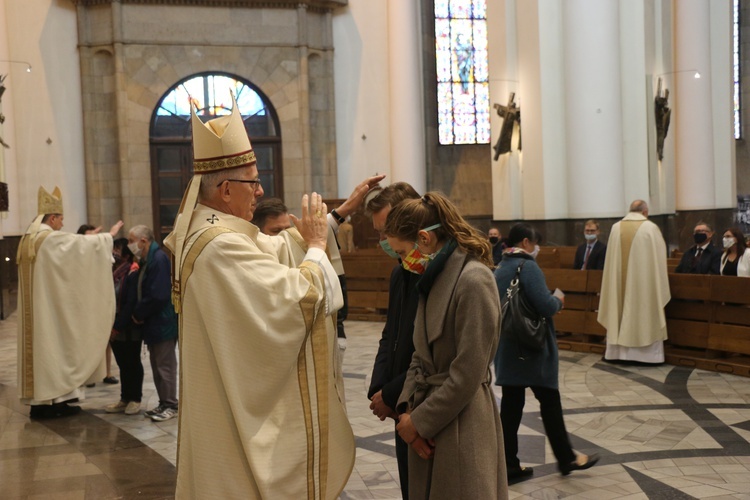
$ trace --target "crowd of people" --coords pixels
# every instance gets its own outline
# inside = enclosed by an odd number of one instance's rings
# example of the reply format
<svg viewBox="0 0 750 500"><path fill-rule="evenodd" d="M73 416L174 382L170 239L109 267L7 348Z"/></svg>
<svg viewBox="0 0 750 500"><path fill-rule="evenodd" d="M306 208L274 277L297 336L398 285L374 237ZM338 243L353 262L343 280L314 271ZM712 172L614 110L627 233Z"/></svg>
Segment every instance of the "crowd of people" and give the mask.
<svg viewBox="0 0 750 500"><path fill-rule="evenodd" d="M526 222L513 225L505 239L495 226L485 235L468 223L449 199L437 192L420 193L403 181L381 187L382 174L363 180L341 205L330 211L317 192L302 197L299 219L279 199L264 199L253 150L236 107L230 115L203 122L193 113L194 174L171 233L165 240L170 259L147 226L135 225L120 239L121 221L105 233L92 226L82 226L77 235L63 233L62 193L40 189L38 214L19 244L19 394L33 418L56 418L78 413L85 386L97 380L118 383L106 361L110 348L120 369L120 397L104 409L109 413L141 414L144 374L142 346L147 345L159 405L142 413L157 423L180 416L176 496L180 498L337 498L354 464L355 446L344 403L342 364L345 347L346 281L339 251L353 252L350 215L360 209L370 218L384 252L393 258L387 316L376 355L368 395L372 412L380 420L392 419L402 498L508 498L508 482L533 476L533 469L520 463L518 434L528 388L539 402L543 425L562 476L594 466L600 457L575 452L566 430L558 380L558 354L553 316L565 306L564 293L550 292L537 261L542 235ZM598 321L607 329L605 360L662 363L667 335L664 308L670 297L664 239L642 200L635 200L623 219L612 226L605 245L597 220L584 222L583 243L576 249L574 269L603 271ZM744 235L733 227L722 234L723 251L714 245L712 227L700 221L694 228L695 246L685 251L675 272L750 276L750 264ZM530 309L545 321L541 348L525 349L515 332L499 334L508 289L519 284ZM503 390L499 406L492 388L493 382ZM176 347L181 351L179 399Z"/></svg>

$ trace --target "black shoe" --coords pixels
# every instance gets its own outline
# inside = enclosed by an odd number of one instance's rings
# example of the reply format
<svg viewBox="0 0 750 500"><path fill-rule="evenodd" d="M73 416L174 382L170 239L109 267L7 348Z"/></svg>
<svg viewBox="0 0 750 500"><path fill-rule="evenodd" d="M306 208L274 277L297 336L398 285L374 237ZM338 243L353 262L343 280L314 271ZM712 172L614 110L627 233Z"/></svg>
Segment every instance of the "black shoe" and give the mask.
<svg viewBox="0 0 750 500"><path fill-rule="evenodd" d="M115 384L119 383L119 381L116 377L112 376L108 376L103 379L103 382L107 384Z"/></svg>
<svg viewBox="0 0 750 500"><path fill-rule="evenodd" d="M507 471L508 480L518 479L526 477L533 475L533 467L509 467Z"/></svg>
<svg viewBox="0 0 750 500"><path fill-rule="evenodd" d="M30 418L37 419L49 419L63 417L77 414L81 411L81 407L68 405L64 403L57 403L52 405L35 405L31 406L30 414Z"/></svg>
<svg viewBox="0 0 750 500"><path fill-rule="evenodd" d="M579 464L575 462L570 463L567 467L563 467L561 463L559 468L561 475L565 476L569 475L572 471L583 470L589 469L595 465L599 461L600 457L596 454L591 454L588 459L584 464Z"/></svg>
<svg viewBox="0 0 750 500"><path fill-rule="evenodd" d="M89 383L91 384L86 384L85 387L90 388L94 387L95 385L95 383Z"/></svg>

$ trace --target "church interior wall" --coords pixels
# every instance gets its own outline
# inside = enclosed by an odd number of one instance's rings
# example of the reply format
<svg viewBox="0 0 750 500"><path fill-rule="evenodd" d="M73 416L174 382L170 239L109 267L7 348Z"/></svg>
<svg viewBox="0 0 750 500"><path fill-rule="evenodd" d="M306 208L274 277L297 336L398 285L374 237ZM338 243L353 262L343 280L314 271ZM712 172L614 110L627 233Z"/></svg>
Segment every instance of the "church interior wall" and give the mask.
<svg viewBox="0 0 750 500"><path fill-rule="evenodd" d="M741 116L741 137L735 141L735 148L737 171L736 179L737 185L737 194L750 196L750 143L747 139L747 134L750 130L747 125L750 118L750 106L746 105L750 102L750 0L740 0L740 44L741 66L740 84Z"/></svg>
<svg viewBox="0 0 750 500"><path fill-rule="evenodd" d="M76 11L71 3L52 0L36 0L20 1L2 0L0 6L5 21L0 26L3 49L0 53L0 59L20 61L24 63L0 63L0 74L7 74L2 104L6 120L2 127L2 135L11 148L4 150L5 174L10 193L10 210L7 217L2 220L2 235L20 235L37 214L37 191L41 183L50 191L56 185L62 189L65 206L65 222L67 230L86 222L87 214L83 145L83 128L81 78L77 48ZM27 72L25 63L31 64L31 72Z"/></svg>
<svg viewBox="0 0 750 500"><path fill-rule="evenodd" d="M336 141L340 196L346 197L356 184L366 177L380 172L387 175L386 182L399 181L402 173L394 164L391 126L394 112L392 101L392 79L403 80L407 75L392 74L389 62L390 47L389 36L389 9L403 7L397 4L399 0L352 1L345 7L334 11L333 20L336 132Z"/></svg>
<svg viewBox="0 0 750 500"><path fill-rule="evenodd" d="M427 180L427 189L440 191L447 195L467 217L480 219L492 217L492 177L490 157L491 149L489 144L451 146L439 144L437 125L437 91L434 30L434 1L424 0L422 4L422 38L425 136Z"/></svg>
<svg viewBox="0 0 750 500"><path fill-rule="evenodd" d="M282 122L285 196L293 207L304 190L318 189L330 196L345 196L363 176L390 170L387 0L352 2L330 14L311 9L232 9L232 15L219 8L117 3L86 7L86 23L77 22L73 2L47 0L1 1L5 35L0 43L0 56L31 62L34 71L26 73L22 65L0 66L0 73L8 73L2 107L7 119L1 135L12 144L4 153L6 177L11 183L11 211L2 222L4 234L19 234L35 214L35 194L39 184L60 185L66 198L66 229L85 223L107 224L124 214L127 224L152 223L148 127L155 104L170 86L191 74L212 70L226 71L247 78L269 96ZM446 192L478 227L486 230L493 220L492 171L500 166L491 160L491 145L439 146L437 137L433 1L421 1L427 188ZM638 18L638 8L654 14L641 17L646 65L669 66L673 34L660 18L671 16L671 1L646 0L619 6L621 18ZM693 223L698 219L712 220L718 231L732 223L729 209L666 211L662 225L673 248L687 246ZM559 218L541 206L538 216L528 207L533 193L529 182L521 183L527 218L544 226L549 240L561 244L576 244L584 218ZM734 142L736 176L720 182L736 182L736 194L750 194L750 148L744 138ZM743 78L748 70L748 1L741 0ZM624 149L642 151L644 140L624 116ZM661 169L648 170L649 183L670 184L668 157ZM742 80L743 103L750 99L747 77ZM539 182L549 182L548 172L539 172ZM666 149L669 158L673 137L668 137ZM633 86L622 79L623 93ZM119 12L114 19L110 8L116 4ZM742 123L750 117L745 105ZM642 50L629 44L626 51ZM653 113L650 107L637 113ZM84 38L79 48L78 32Z"/></svg>
<svg viewBox="0 0 750 500"><path fill-rule="evenodd" d="M127 225L141 223L153 225L149 129L153 111L164 93L180 81L194 74L209 72L225 72L246 79L255 85L269 98L279 117L284 181L283 197L291 210L298 211L302 194L313 189L331 198L337 195L333 99L332 43L329 14L322 10L306 8L301 4L294 8L240 8L129 4L112 3L105 6L79 7L81 58L85 61L104 49L114 54L114 88L116 108L114 115L94 112L87 116L87 146L96 151L109 139L99 131L108 127L104 120L114 120L121 149L117 166L94 155L89 155L92 186L88 189L89 203L99 209L95 215L105 218L122 214ZM96 177L110 179L119 175L119 203L108 203L103 191L96 186ZM84 73L84 94L95 93L101 75ZM110 17L111 32L100 27ZM111 181L106 186L113 189L118 183Z"/></svg>

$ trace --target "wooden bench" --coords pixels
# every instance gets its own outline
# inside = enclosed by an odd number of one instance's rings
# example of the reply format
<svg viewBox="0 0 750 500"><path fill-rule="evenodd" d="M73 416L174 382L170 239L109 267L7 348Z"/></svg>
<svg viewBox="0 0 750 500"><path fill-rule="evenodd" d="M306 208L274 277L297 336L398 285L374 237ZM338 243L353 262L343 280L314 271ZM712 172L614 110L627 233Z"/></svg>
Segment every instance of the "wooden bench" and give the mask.
<svg viewBox="0 0 750 500"><path fill-rule="evenodd" d="M665 344L665 360L671 364L741 375L750 377L750 279L744 278L669 273L669 282L672 299L665 309L669 340ZM582 271L562 266L563 259L568 259L575 247L542 247L537 261L541 266L550 289L560 288L565 294L565 307L554 318L558 336L558 346L562 350L603 354L606 347L606 331L597 321L603 271ZM397 261L388 257L380 248L342 255L347 276L350 320L384 320L387 311L390 274Z"/></svg>
<svg viewBox="0 0 750 500"><path fill-rule="evenodd" d="M669 280L672 299L665 308L668 336L665 346L666 361L671 364L740 375L750 377L750 279L733 277L678 274L669 274ZM601 287L602 271L582 271L544 268L544 272L549 288L559 288L566 293L565 308L554 317L558 335L558 345L560 349L580 352L603 353L606 346L606 332L597 321L599 294Z"/></svg>

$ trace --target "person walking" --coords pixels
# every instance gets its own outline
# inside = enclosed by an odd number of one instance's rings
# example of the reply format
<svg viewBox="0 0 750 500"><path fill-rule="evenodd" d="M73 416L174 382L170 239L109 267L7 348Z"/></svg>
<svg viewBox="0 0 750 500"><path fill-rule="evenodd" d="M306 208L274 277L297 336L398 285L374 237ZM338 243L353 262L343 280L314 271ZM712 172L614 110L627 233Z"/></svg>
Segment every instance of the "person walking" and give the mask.
<svg viewBox="0 0 750 500"><path fill-rule="evenodd" d="M495 359L496 385L502 386L502 397L500 406L508 479L516 479L533 475L532 467L522 467L518 458L518 433L525 403L526 388L530 388L540 405L541 416L547 436L558 463L558 469L562 475L567 475L576 470L588 469L598 461L598 456L577 454L573 450L565 427L558 383L559 359L552 316L562 309L565 300L562 296L550 294L543 273L535 261L541 237L529 224L519 223L512 227L508 236L509 244L495 273L496 284L501 296L505 296L518 269L522 265L519 282L526 300L539 315L546 318L549 329L545 345L541 351L535 352L521 345L515 335L501 334Z"/></svg>

